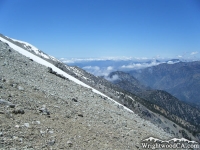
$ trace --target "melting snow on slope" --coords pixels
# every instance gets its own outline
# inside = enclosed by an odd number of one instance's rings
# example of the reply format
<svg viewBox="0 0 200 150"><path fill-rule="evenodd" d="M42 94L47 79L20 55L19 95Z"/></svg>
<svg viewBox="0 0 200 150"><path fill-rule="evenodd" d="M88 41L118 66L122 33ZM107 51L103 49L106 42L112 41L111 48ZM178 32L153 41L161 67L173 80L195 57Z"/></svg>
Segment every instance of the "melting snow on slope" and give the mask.
<svg viewBox="0 0 200 150"><path fill-rule="evenodd" d="M109 97L97 90L84 83L72 76L63 71L52 64L41 58L31 53L20 47L1 37L0 36L0 40L9 44L9 46L23 55L30 58L36 62L43 65L47 67L50 67L55 71L60 74L61 74L67 78L75 82L76 83L88 88L92 89L92 91L98 94L108 98L109 99L115 103L122 106L124 108L130 112L134 112L133 111L122 105Z"/></svg>

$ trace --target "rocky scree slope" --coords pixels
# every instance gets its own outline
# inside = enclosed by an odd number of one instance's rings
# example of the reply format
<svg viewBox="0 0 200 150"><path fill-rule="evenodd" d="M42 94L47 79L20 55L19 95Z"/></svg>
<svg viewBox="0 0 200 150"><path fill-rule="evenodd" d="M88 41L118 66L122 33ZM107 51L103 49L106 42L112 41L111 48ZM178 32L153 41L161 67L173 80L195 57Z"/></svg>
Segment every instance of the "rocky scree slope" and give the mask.
<svg viewBox="0 0 200 150"><path fill-rule="evenodd" d="M153 136L162 139L169 139L171 136L153 124L141 118L133 112L127 111L124 107L117 104L100 95L95 93L90 89L74 83L74 82L51 73L48 68L35 62L31 59L20 54L10 47L5 43L0 41L0 118L0 149L54 149L141 149L140 141L149 136Z"/></svg>
<svg viewBox="0 0 200 150"><path fill-rule="evenodd" d="M74 74L75 74L77 78L81 79L82 81L99 90L105 94L113 98L117 101L130 109L136 113L141 117L153 123L158 126L159 126L167 132L177 137L184 137L188 139L194 138L193 135L186 130L180 127L177 123L178 123L183 127L190 130L188 131L195 131L196 134L196 129L195 125L198 125L198 122L194 125L187 121L194 119L197 115L197 119L199 113L194 112L191 116L191 110L186 109L189 114L185 113L185 111L182 107L177 110L179 115L170 109L169 108L169 104L166 104L167 108L162 105L166 103L166 99L165 92L161 90L161 95L155 95L157 102L152 101L152 97L147 97L152 93L145 93L151 89L147 88L139 83L138 81L128 74L122 72L117 72L120 74L117 74L122 84L118 85L113 84L105 79L101 77L97 77L85 71L80 68L75 66L76 67L69 67ZM169 98L175 98L171 94ZM141 94L137 97L138 92ZM196 139L199 140L198 136L196 136ZM117 80L113 82L118 83ZM157 90L150 90L153 92ZM117 75L114 72L113 75ZM126 80L130 78L132 80ZM124 89L125 86L128 89ZM126 74L125 77L124 79L124 74ZM134 86L129 86L134 84ZM174 101L172 99L171 103ZM182 106L181 104L177 106ZM123 77L123 81L121 78ZM144 98L140 97L144 96ZM185 120L185 116L187 116L186 118ZM180 115L185 114L182 116Z"/></svg>

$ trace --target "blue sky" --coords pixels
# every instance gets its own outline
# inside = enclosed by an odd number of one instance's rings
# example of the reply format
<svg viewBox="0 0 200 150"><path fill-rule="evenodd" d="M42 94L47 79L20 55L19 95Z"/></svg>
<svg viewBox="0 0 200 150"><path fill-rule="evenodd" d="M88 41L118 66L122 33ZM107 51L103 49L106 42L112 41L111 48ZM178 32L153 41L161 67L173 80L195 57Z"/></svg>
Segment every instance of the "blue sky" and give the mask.
<svg viewBox="0 0 200 150"><path fill-rule="evenodd" d="M186 54L197 57L199 57L200 45L200 0L0 0L0 33L16 39L26 41L34 45L45 52L58 58L65 57L65 58L76 57L86 58L91 57L119 57L123 56L132 57L171 57L182 56Z"/></svg>

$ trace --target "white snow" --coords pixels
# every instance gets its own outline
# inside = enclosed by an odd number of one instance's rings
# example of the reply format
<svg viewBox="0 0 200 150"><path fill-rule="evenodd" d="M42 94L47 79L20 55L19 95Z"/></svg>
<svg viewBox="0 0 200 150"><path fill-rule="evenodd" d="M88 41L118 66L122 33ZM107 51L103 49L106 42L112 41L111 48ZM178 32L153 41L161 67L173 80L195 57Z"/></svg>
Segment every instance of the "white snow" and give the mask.
<svg viewBox="0 0 200 150"><path fill-rule="evenodd" d="M5 39L1 37L0 36L0 40L3 42L5 42L9 44L9 46L23 55L33 60L38 63L47 67L51 67L52 69L53 70L60 74L61 74L70 80L75 82L76 83L88 88L92 89L93 92L108 98L109 99L118 105L119 105L123 106L123 108L131 112L133 112L133 111L129 109L126 107L125 107L119 103L109 97L97 90L84 83L72 76L63 71L52 64L41 58L33 54L18 46Z"/></svg>
<svg viewBox="0 0 200 150"><path fill-rule="evenodd" d="M18 42L24 44L23 46L29 50L30 51L31 50L35 52L37 54L47 59L51 58L42 52L36 47L29 43L22 41L7 37L8 38L16 42ZM30 47L32 48L29 48Z"/></svg>
<svg viewBox="0 0 200 150"><path fill-rule="evenodd" d="M50 58L51 59L58 62L62 62L61 61L52 56L48 55Z"/></svg>
<svg viewBox="0 0 200 150"><path fill-rule="evenodd" d="M134 101L135 101L131 96L127 96Z"/></svg>
<svg viewBox="0 0 200 150"><path fill-rule="evenodd" d="M33 51L34 50L37 51L39 49L29 43L22 41L11 38L7 37L8 38L14 41L25 44L26 45L31 47Z"/></svg>

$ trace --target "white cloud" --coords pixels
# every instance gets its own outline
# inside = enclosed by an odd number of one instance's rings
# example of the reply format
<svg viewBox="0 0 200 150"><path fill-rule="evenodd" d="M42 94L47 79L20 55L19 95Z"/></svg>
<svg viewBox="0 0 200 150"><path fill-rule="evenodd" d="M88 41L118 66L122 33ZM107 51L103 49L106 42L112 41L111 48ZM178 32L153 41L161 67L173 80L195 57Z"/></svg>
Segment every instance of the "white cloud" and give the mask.
<svg viewBox="0 0 200 150"><path fill-rule="evenodd" d="M113 69L113 67L112 66L108 66L107 69L108 71L112 71Z"/></svg>
<svg viewBox="0 0 200 150"><path fill-rule="evenodd" d="M115 61L124 61L133 60L137 58L123 56L121 57L109 57L95 58L60 58L61 61L65 63L70 63L85 62L100 61L104 61L108 60Z"/></svg>
<svg viewBox="0 0 200 150"><path fill-rule="evenodd" d="M112 82L119 79L119 76L117 75L113 75L111 78L107 76L106 78L105 76L105 79Z"/></svg>
<svg viewBox="0 0 200 150"><path fill-rule="evenodd" d="M124 69L139 69L153 66L161 64L159 62L153 61L149 63L134 63L127 65L122 65L121 68Z"/></svg>
<svg viewBox="0 0 200 150"><path fill-rule="evenodd" d="M98 71L100 70L100 67L96 66L86 66L82 68L84 69L88 70L86 69Z"/></svg>
<svg viewBox="0 0 200 150"><path fill-rule="evenodd" d="M168 61L167 64L174 64L174 62L172 61Z"/></svg>
<svg viewBox="0 0 200 150"><path fill-rule="evenodd" d="M106 67L101 67L101 68L97 66L86 66L81 69L83 69L92 74L96 76L108 76L110 72L112 72L113 71L113 67L110 66Z"/></svg>
<svg viewBox="0 0 200 150"><path fill-rule="evenodd" d="M140 64L138 63L136 64L124 65L120 67L123 68L132 69L139 68L143 65Z"/></svg>
<svg viewBox="0 0 200 150"><path fill-rule="evenodd" d="M191 52L190 56L191 55L195 55L199 53L196 51L195 52Z"/></svg>

